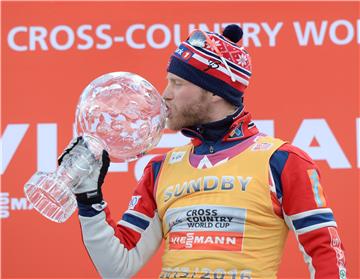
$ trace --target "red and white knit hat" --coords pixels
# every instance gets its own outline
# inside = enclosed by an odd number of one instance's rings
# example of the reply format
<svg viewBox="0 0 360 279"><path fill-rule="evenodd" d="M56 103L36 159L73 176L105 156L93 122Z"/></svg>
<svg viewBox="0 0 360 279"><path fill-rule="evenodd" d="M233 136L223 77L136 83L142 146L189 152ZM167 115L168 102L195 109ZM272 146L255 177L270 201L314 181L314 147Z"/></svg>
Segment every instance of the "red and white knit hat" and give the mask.
<svg viewBox="0 0 360 279"><path fill-rule="evenodd" d="M241 47L236 44L242 37L243 32L238 25L228 25L225 29L222 35L211 32L205 32L198 30L192 31L186 41L182 42L172 55L170 59L167 71L179 76L184 79L189 81L206 90L220 96L236 106L242 105L242 94L249 84L249 80L251 76L251 61L250 56L244 47Z"/></svg>

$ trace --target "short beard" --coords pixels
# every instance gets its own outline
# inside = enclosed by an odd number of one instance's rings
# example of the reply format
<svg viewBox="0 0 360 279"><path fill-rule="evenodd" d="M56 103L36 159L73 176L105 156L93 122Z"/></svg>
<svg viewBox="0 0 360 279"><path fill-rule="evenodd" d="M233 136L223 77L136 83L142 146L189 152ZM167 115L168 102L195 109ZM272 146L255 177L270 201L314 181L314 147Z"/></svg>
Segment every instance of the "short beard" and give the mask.
<svg viewBox="0 0 360 279"><path fill-rule="evenodd" d="M179 115L175 118L167 119L167 128L175 131L179 131L183 128L190 127L210 122L209 113L211 109L206 101L209 93L204 92L199 101L194 104L190 107L186 107L181 111L179 111Z"/></svg>

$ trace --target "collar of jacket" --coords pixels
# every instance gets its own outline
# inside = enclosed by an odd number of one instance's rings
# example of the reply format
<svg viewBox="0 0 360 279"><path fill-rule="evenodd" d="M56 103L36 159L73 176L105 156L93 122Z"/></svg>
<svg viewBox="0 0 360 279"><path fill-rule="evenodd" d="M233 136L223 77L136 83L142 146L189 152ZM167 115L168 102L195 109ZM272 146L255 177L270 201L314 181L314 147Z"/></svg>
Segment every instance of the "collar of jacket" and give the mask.
<svg viewBox="0 0 360 279"><path fill-rule="evenodd" d="M221 139L221 141L235 141L242 140L258 133L259 132L253 121L252 122L251 114L242 110L237 110L234 114L230 115L225 118L221 120L187 128L183 128L181 131L183 135L192 139L192 143L195 147L199 145L206 141L216 142Z"/></svg>

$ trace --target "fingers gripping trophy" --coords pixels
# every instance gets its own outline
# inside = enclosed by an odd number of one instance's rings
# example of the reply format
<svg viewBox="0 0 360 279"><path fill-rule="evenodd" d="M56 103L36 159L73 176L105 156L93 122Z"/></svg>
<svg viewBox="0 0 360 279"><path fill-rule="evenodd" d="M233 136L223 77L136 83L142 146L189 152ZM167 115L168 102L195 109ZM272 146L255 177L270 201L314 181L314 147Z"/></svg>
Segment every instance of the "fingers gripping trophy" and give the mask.
<svg viewBox="0 0 360 279"><path fill-rule="evenodd" d="M73 213L77 206L76 199L74 193L80 198L82 193L86 193L87 197L93 192L96 197L98 184L102 184L111 158L112 162L127 162L138 159L148 150L156 146L161 137L161 133L165 125L166 113L166 107L162 98L154 86L138 75L126 72L115 72L103 75L95 79L85 88L80 97L75 116L75 129L77 135L59 158L59 166L54 173L36 172L25 185L24 189L26 197L38 212L50 220L60 223L65 222ZM82 185L93 185L92 192Z"/></svg>

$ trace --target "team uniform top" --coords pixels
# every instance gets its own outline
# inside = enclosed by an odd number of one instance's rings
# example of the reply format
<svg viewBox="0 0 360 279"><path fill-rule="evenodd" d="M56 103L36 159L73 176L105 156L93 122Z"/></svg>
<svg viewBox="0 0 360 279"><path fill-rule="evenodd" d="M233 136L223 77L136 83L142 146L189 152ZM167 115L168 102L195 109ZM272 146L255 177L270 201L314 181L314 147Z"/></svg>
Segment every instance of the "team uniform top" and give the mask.
<svg viewBox="0 0 360 279"><path fill-rule="evenodd" d="M129 204L129 208L117 224L112 220L106 203L92 207L79 204L79 212L84 242L91 258L102 277L128 278L134 275L154 253L164 238L165 247L159 278L275 278L281 258L288 230L294 231L301 251L308 266L311 278L346 278L345 258L332 211L328 206L320 182L319 173L315 164L304 152L286 142L259 133L248 113L241 113L233 121L225 135L213 142L207 132L222 133L218 127L182 130L184 134L193 138L191 144L174 149L163 156L156 157L149 162Z"/></svg>

